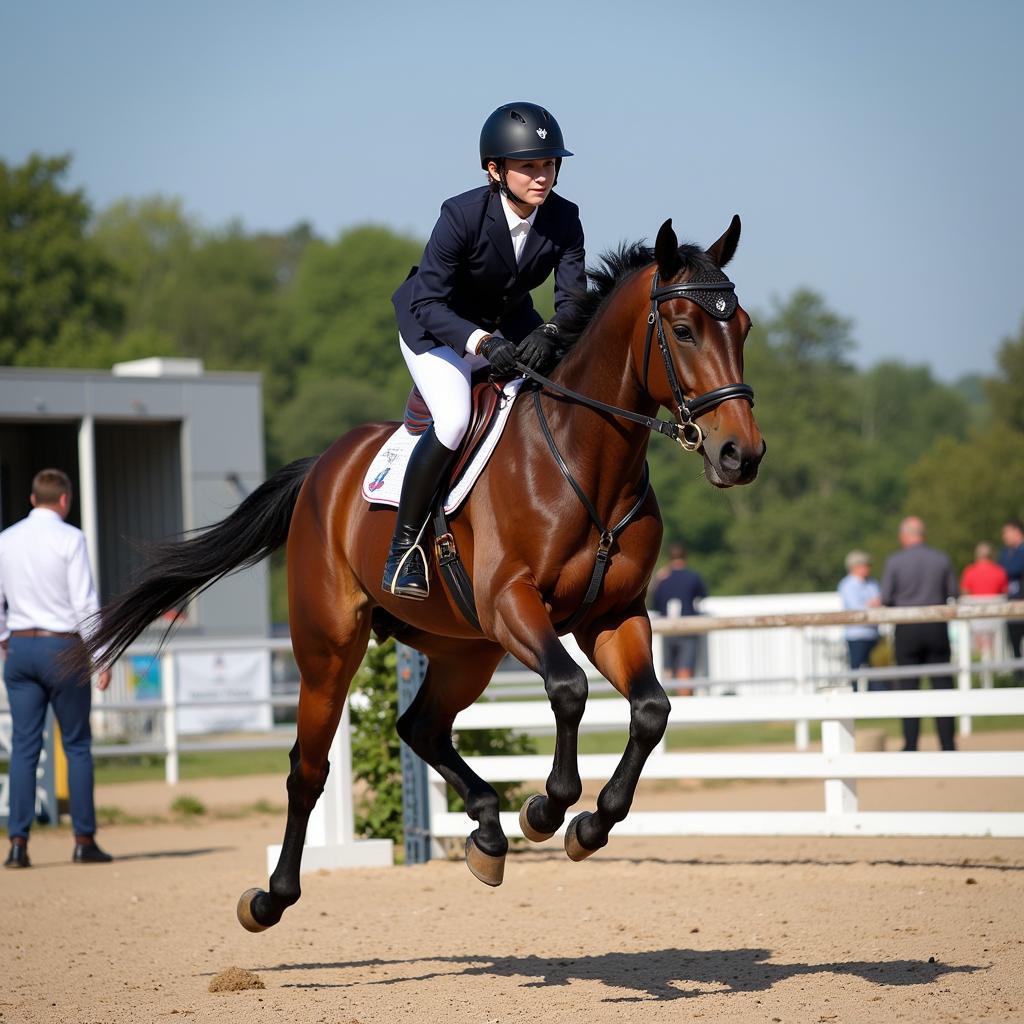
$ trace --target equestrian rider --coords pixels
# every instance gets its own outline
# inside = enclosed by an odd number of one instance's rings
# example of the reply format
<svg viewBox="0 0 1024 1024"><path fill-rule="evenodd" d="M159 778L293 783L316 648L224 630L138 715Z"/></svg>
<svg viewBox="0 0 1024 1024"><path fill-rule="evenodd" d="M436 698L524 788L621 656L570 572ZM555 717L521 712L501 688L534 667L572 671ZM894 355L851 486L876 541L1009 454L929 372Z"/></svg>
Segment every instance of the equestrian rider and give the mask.
<svg viewBox="0 0 1024 1024"><path fill-rule="evenodd" d="M421 539L438 487L443 484L469 424L471 409L471 377L474 370L488 365L496 377L515 375L517 361L543 374L554 364L560 324L568 321L575 299L586 291L584 237L577 206L552 191L563 158L572 155L564 146L561 128L547 109L531 103L519 102L502 105L487 118L480 135L480 159L489 183L445 201L420 263L393 295L400 335L400 347L412 377L434 420L415 446L406 469L395 530L385 567L382 589L398 596L420 600L428 597L427 562ZM534 308L529 292L545 281L553 270L555 316L546 324Z"/></svg>

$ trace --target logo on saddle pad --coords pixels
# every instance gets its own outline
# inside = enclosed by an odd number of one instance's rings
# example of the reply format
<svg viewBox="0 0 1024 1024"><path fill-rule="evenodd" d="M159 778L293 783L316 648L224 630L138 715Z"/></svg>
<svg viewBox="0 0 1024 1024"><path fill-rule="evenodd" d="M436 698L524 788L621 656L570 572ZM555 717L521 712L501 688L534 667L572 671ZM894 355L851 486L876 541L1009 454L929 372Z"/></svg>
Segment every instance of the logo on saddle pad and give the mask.
<svg viewBox="0 0 1024 1024"><path fill-rule="evenodd" d="M368 490L372 492L378 491L383 485L385 477L389 474L391 468L390 466L377 474L373 480L368 485Z"/></svg>
<svg viewBox="0 0 1024 1024"><path fill-rule="evenodd" d="M543 128L537 128L536 132L541 139L546 139L547 134L547 130Z"/></svg>

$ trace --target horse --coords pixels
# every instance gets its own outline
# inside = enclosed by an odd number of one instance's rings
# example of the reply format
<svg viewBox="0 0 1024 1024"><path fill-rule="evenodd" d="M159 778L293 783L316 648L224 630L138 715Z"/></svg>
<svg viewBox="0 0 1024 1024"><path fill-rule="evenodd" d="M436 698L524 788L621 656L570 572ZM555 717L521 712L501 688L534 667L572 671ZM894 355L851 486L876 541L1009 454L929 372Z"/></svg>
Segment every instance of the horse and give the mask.
<svg viewBox="0 0 1024 1024"><path fill-rule="evenodd" d="M724 271L739 242L740 220L737 216L710 248L679 244L670 219L660 227L653 250L639 242L603 255L567 333L572 341L550 378L534 374L534 395L517 398L492 457L450 525L453 541L471 572L477 622L436 579L426 601L406 601L380 590L380 574L394 525L394 511L369 504L360 493L363 475L396 423L370 423L347 432L318 457L303 458L277 471L222 521L181 540L163 542L134 586L103 608L86 646L97 664L111 664L150 623L229 573L254 564L286 543L290 635L301 678L296 741L289 756L287 817L281 854L266 891L254 887L240 896L238 921L252 932L272 927L300 897L299 870L308 818L326 783L329 750L351 684L374 630L393 634L428 657L429 667L415 699L396 724L399 736L459 794L476 826L466 840L466 866L488 886L501 884L508 842L500 823L496 790L472 771L452 743L455 716L479 698L506 651L541 676L556 724L555 751L544 791L525 802L519 815L525 837L539 843L555 834L582 792L577 759L578 731L588 693L587 677L558 638L571 630L582 651L630 705L629 740L593 811L574 816L565 834L565 851L578 862L607 844L612 827L627 816L644 764L666 729L671 705L655 670L645 594L660 550L663 526L645 461L650 432L658 429L702 457L706 481L719 489L753 481L766 448L752 412L753 390L742 382L743 345L751 323ZM675 414L672 422L656 417L661 406Z"/></svg>

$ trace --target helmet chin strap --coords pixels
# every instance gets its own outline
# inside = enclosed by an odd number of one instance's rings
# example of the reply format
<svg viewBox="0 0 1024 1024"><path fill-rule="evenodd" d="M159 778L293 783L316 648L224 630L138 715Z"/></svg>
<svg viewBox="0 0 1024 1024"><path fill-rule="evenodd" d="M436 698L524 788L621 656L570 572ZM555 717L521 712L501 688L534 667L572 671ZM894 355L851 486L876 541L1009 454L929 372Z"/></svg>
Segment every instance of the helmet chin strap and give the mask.
<svg viewBox="0 0 1024 1024"><path fill-rule="evenodd" d="M527 202L513 192L509 186L507 180L507 173L504 160L502 160L499 168L500 186L500 190L506 197L511 199L524 206L529 206Z"/></svg>

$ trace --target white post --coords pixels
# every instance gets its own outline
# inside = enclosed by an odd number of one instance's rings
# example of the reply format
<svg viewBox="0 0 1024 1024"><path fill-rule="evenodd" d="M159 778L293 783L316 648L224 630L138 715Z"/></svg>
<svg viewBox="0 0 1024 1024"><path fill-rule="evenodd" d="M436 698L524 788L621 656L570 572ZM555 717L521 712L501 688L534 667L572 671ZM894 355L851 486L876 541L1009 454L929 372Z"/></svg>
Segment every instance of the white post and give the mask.
<svg viewBox="0 0 1024 1024"><path fill-rule="evenodd" d="M972 683L972 661L970 623L967 619L954 622L956 639L958 672L957 677L957 689L963 691L970 691ZM959 718L959 731L961 736L969 736L972 731L972 717L964 715Z"/></svg>
<svg viewBox="0 0 1024 1024"><path fill-rule="evenodd" d="M161 690L164 707L163 715L164 725L165 763L165 779L168 784L176 784L179 780L179 761L176 704L176 662L174 654L169 650L165 649L161 656L160 667Z"/></svg>
<svg viewBox="0 0 1024 1024"><path fill-rule="evenodd" d="M849 718L844 720L825 720L821 722L822 744L822 752L826 758L855 751L855 722ZM837 778L825 779L825 813L838 815L856 813L858 808L856 780Z"/></svg>
<svg viewBox="0 0 1024 1024"><path fill-rule="evenodd" d="M301 867L302 872L345 867L376 867L391 866L393 862L393 842L389 839L356 840L354 836L354 811L352 794L351 747L349 709L346 701L329 753L330 769L325 789L309 817ZM268 873L273 873L281 851L281 845L267 846Z"/></svg>
<svg viewBox="0 0 1024 1024"><path fill-rule="evenodd" d="M100 585L98 554L98 518L96 476L95 441L94 416L85 414L80 423L78 433L78 454L79 502L82 531L86 538L89 561L94 583L98 593Z"/></svg>
<svg viewBox="0 0 1024 1024"><path fill-rule="evenodd" d="M428 799L431 841L431 857L437 859L444 859L446 852L440 841L435 834L434 825L435 816L448 813L447 792L447 785L443 778L431 769L428 778Z"/></svg>
<svg viewBox="0 0 1024 1024"><path fill-rule="evenodd" d="M807 693L809 689L807 669L808 654L807 650L808 642L806 627L799 627L796 631L797 645L795 679L795 691L799 696ZM809 722L805 719L798 719L795 723L795 745L797 750L802 751L808 750L810 745L809 732Z"/></svg>

